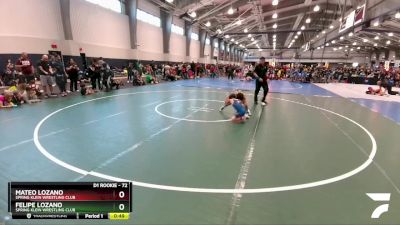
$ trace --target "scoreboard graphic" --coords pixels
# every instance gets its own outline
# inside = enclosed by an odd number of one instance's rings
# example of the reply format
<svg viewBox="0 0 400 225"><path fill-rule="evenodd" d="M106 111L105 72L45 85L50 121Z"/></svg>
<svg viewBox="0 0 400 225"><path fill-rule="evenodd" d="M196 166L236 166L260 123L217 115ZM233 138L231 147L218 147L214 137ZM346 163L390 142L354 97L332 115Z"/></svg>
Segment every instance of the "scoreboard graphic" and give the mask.
<svg viewBox="0 0 400 225"><path fill-rule="evenodd" d="M8 185L8 210L11 214L13 219L99 219L122 220L128 220L132 210L132 184L129 182L10 182Z"/></svg>

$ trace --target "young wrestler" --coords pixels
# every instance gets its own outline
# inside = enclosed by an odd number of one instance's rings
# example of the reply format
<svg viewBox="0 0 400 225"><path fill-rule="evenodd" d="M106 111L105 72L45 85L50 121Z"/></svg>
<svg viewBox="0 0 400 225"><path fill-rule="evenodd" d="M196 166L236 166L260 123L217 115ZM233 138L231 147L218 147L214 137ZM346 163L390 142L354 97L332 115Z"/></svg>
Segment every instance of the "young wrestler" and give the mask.
<svg viewBox="0 0 400 225"><path fill-rule="evenodd" d="M232 118L232 122L238 123L245 122L246 118L246 111L245 107L242 102L239 99L233 98L228 101L233 105L231 106L235 109L236 113ZM240 94L239 92L238 96Z"/></svg>
<svg viewBox="0 0 400 225"><path fill-rule="evenodd" d="M383 96L385 94L386 90L382 85L382 81L378 81L377 83L378 87L377 89L373 89L372 87L368 87L368 91L367 89L366 94L377 95Z"/></svg>
<svg viewBox="0 0 400 225"><path fill-rule="evenodd" d="M231 105L231 103L230 99L231 99L235 98L240 100L245 107L246 111L246 117L250 117L251 115L251 113L247 103L247 101L244 94L243 93L239 91L240 92L230 94L225 100L225 102L223 106L221 107L219 111L223 111L224 108L230 105Z"/></svg>

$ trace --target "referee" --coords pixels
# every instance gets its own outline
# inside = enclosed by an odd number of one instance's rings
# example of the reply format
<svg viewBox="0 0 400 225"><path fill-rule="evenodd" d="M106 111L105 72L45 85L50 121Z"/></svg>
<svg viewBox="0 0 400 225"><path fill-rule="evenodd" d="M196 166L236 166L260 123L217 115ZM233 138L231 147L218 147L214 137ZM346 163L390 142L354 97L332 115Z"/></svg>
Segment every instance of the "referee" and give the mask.
<svg viewBox="0 0 400 225"><path fill-rule="evenodd" d="M264 106L267 104L266 99L269 89L267 79L268 69L268 65L265 61L265 57L261 57L259 63L255 68L254 70L254 74L256 81L256 87L254 97L254 103L257 104L258 104L258 94L262 86L264 93L263 91L263 96L261 104Z"/></svg>

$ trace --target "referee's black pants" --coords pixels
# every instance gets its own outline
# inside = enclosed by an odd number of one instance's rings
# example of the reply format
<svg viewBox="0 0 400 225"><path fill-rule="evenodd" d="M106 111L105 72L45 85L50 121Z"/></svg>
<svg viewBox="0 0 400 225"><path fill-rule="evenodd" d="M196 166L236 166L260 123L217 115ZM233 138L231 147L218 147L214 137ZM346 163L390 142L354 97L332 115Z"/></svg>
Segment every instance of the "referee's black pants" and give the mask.
<svg viewBox="0 0 400 225"><path fill-rule="evenodd" d="M254 95L254 102L256 103L258 100L258 94L261 88L263 88L263 97L262 101L264 102L266 99L266 97L269 91L268 83L266 81L264 82L260 82L258 79L256 82L256 87Z"/></svg>

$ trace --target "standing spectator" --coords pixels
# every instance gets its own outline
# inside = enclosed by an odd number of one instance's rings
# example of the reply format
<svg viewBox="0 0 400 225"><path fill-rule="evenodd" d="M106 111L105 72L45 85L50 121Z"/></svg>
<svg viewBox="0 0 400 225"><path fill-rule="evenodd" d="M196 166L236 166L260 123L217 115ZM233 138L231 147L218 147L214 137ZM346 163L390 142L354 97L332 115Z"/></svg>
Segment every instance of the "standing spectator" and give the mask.
<svg viewBox="0 0 400 225"><path fill-rule="evenodd" d="M127 71L128 76L127 83L133 82L133 76L134 78L133 70L134 68L133 63L129 62L131 63L128 64Z"/></svg>
<svg viewBox="0 0 400 225"><path fill-rule="evenodd" d="M29 58L27 53L23 52L20 57L17 61L15 66L18 72L20 73L19 78L21 78L22 81L27 81L25 82L30 83L31 80L35 80L34 71L34 67L32 62Z"/></svg>
<svg viewBox="0 0 400 225"><path fill-rule="evenodd" d="M97 84L100 91L102 88L100 78L101 80L101 73L100 75L101 68L101 64L99 64L99 60L95 58L95 59L92 60L92 64L89 66L89 70L91 74L90 79L91 79L92 89L95 91L93 92L97 92L96 88L96 84Z"/></svg>
<svg viewBox="0 0 400 225"><path fill-rule="evenodd" d="M66 71L70 80L70 90L71 92L78 91L78 84L77 86L78 80L79 68L75 61L71 58L70 57L68 68L67 66Z"/></svg>
<svg viewBox="0 0 400 225"><path fill-rule="evenodd" d="M40 76L40 78L41 84L45 94L44 97L48 99L49 95L47 88L49 89L50 93L51 96L55 95L53 92L53 79L52 77L53 71L49 63L49 60L48 55L43 55L39 63L38 64L38 72Z"/></svg>
<svg viewBox="0 0 400 225"><path fill-rule="evenodd" d="M15 73L14 66L11 62L11 60L8 60L5 68L4 73L1 80L3 81L5 86L10 86L11 82L15 80Z"/></svg>
<svg viewBox="0 0 400 225"><path fill-rule="evenodd" d="M62 61L61 60L61 56L57 55L56 57L55 55L55 59L53 63L54 75L56 83L60 91L60 95L63 97L67 95L66 90L67 77L65 69Z"/></svg>

